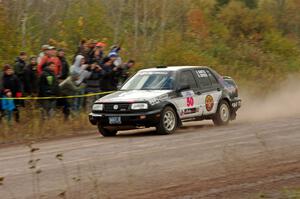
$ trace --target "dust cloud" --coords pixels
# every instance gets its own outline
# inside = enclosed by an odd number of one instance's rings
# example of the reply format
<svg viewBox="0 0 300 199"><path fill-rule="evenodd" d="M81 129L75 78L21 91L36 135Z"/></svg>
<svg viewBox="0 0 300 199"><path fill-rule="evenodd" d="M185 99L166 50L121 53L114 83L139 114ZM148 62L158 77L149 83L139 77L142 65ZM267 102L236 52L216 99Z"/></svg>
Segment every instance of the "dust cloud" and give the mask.
<svg viewBox="0 0 300 199"><path fill-rule="evenodd" d="M280 85L280 87L276 89L271 89L274 91L268 92L270 94L265 97L250 96L245 93L241 94L241 97L243 101L243 106L239 113L238 119L241 121L259 121L279 118L288 117L293 117L300 116L300 76L294 76L290 77Z"/></svg>

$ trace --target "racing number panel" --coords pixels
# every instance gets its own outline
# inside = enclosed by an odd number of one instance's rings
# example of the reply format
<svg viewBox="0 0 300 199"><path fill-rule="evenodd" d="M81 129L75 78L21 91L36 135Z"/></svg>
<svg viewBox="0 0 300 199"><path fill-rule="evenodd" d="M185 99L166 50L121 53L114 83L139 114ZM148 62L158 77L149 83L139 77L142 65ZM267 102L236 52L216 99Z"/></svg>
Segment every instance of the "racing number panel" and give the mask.
<svg viewBox="0 0 300 199"><path fill-rule="evenodd" d="M184 71L180 71L177 77L178 81L177 82L177 86L179 87L183 85L189 85L191 89L189 90L181 91L181 92L177 94L177 98L173 100L176 105L179 117L182 119L196 117L200 116L203 114L203 110L201 106L200 91L199 85L192 70L182 70Z"/></svg>
<svg viewBox="0 0 300 199"><path fill-rule="evenodd" d="M199 117L207 115L212 115L216 113L218 106L220 100L223 94L223 89L212 72L207 69L198 69L192 70L188 70L180 71L177 78L178 80L178 86L188 84L192 89L178 93L178 97L172 100L176 107L179 115L181 119L183 119L195 117Z"/></svg>

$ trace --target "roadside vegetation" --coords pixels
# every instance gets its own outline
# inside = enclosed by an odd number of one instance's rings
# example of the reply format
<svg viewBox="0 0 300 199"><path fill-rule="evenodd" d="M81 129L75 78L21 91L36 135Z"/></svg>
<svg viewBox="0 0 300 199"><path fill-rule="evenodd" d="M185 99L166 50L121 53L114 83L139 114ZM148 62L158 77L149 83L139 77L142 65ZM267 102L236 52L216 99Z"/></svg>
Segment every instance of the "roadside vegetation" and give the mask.
<svg viewBox="0 0 300 199"><path fill-rule="evenodd" d="M71 58L79 43L82 38L101 40L110 44L121 44L124 50L122 56L133 58L138 61L140 67L147 67L159 65L207 65L211 66L225 75L229 75L238 80L240 86L257 94L264 94L273 86L284 80L287 74L299 72L300 66L300 12L299 14L300 4L298 0L150 0L133 1L117 0L66 0L63 4L58 0L48 0L44 1L28 0L15 1L3 0L0 4L0 64L10 63L21 49L36 55L41 45L49 41L57 46L67 49Z"/></svg>
<svg viewBox="0 0 300 199"><path fill-rule="evenodd" d="M161 65L206 65L211 66L221 74L231 76L236 80L242 91L246 91L247 95L267 95L290 74L300 73L300 2L296 0L137 0L66 0L62 1L58 0L20 0L16 1L2 0L0 4L0 68L7 63L13 64L16 56L23 50L32 54L38 54L42 44L48 43L66 49L70 63L80 42L83 38L106 42L110 45L117 44L122 46L122 57L135 59L138 63L137 69ZM33 107L29 110L21 110L21 124L14 124L10 127L2 123L0 133L0 143L15 142L48 138L79 133L86 133L91 127L87 120L87 113L83 112L68 122L64 122L63 117L59 114L52 120L43 122L40 118L40 110Z"/></svg>
<svg viewBox="0 0 300 199"><path fill-rule="evenodd" d="M5 120L0 123L1 127L0 134L0 144L6 144L27 143L33 141L40 141L55 138L65 137L88 134L97 132L96 128L90 125L87 117L88 113L82 112L75 115L68 121L65 121L61 110L57 110L55 116L51 119L46 120L42 120L41 117L40 109L31 107L31 108L26 107L26 109L20 109L21 115L21 119L20 123L12 122L14 124L8 125Z"/></svg>

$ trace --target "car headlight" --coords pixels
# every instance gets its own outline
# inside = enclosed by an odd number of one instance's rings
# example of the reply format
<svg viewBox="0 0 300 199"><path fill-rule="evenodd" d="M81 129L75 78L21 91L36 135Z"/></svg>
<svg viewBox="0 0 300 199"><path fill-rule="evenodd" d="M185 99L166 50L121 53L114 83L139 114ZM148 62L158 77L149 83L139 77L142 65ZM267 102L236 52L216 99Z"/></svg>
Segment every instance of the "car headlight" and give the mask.
<svg viewBox="0 0 300 199"><path fill-rule="evenodd" d="M148 109L148 104L146 103L135 103L131 105L131 109L134 110L140 110L145 109L143 110Z"/></svg>
<svg viewBox="0 0 300 199"><path fill-rule="evenodd" d="M94 104L92 109L95 111L103 111L104 107L104 105L102 104Z"/></svg>

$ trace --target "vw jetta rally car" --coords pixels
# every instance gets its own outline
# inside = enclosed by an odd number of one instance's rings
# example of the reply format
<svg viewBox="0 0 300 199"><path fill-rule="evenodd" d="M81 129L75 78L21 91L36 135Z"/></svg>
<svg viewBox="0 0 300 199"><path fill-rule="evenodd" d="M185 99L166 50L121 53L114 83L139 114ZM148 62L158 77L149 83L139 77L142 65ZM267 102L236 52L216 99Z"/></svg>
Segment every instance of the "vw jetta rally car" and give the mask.
<svg viewBox="0 0 300 199"><path fill-rule="evenodd" d="M100 133L104 136L115 136L119 130L127 130L144 127L156 127L158 134L172 134L184 121L207 120L213 120L215 125L227 125L232 120L236 119L236 112L241 106L241 100L238 95L238 89L233 79L229 77L223 77L209 67L195 67L184 66L180 67L161 67L142 70L137 73L124 84L119 91L103 97L95 102L92 109L92 113L89 116L89 120L93 125L97 125Z"/></svg>

